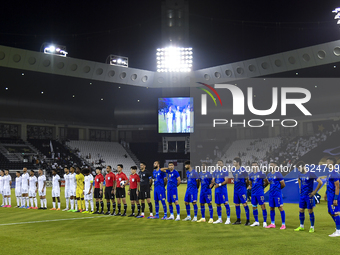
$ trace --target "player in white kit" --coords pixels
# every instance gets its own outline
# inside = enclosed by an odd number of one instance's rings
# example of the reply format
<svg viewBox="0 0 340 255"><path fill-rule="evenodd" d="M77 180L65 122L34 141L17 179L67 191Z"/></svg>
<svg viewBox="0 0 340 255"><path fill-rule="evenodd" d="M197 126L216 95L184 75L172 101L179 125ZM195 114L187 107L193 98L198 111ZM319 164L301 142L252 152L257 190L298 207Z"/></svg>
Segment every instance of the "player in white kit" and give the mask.
<svg viewBox="0 0 340 255"><path fill-rule="evenodd" d="M5 169L5 175L3 177L3 187L4 203L4 207L11 207L11 188L12 180L10 175L9 174L9 170L7 169Z"/></svg>
<svg viewBox="0 0 340 255"><path fill-rule="evenodd" d="M167 118L166 116L167 120L167 127L168 133L172 133L173 131L173 117L172 108L170 105L168 113L166 114Z"/></svg>
<svg viewBox="0 0 340 255"><path fill-rule="evenodd" d="M29 196L31 204L31 207L27 208L30 209L38 209L36 194L37 194L38 182L37 177L35 175L34 170L30 170L29 187Z"/></svg>
<svg viewBox="0 0 340 255"><path fill-rule="evenodd" d="M38 209L41 209L46 210L47 208L46 191L46 177L43 173L42 169L39 169L38 171L39 175L38 180L38 191L40 199L41 207Z"/></svg>
<svg viewBox="0 0 340 255"><path fill-rule="evenodd" d="M186 132L186 116L187 116L184 108L181 114L182 120L182 127L181 132L184 133Z"/></svg>
<svg viewBox="0 0 340 255"><path fill-rule="evenodd" d="M72 167L71 166L69 175L70 181L70 203L71 207L69 211L67 212L75 212L79 209L77 209L76 196L76 189L77 185L75 169L76 168Z"/></svg>
<svg viewBox="0 0 340 255"><path fill-rule="evenodd" d="M29 188L29 174L27 172L27 168L23 168L23 173L21 177L22 183L21 189L22 193L22 201L21 205L23 205L19 208L24 208L28 209L29 207L28 186ZM25 204L26 202L27 206L25 208Z"/></svg>
<svg viewBox="0 0 340 255"><path fill-rule="evenodd" d="M56 170L52 170L52 195L53 203L52 201L53 206L54 207L49 210L56 210L60 211L60 176L58 175ZM56 205L55 201L56 197L58 201L58 209L56 209Z"/></svg>
<svg viewBox="0 0 340 255"><path fill-rule="evenodd" d="M190 124L191 118L190 104L189 106L188 104L186 111L186 132L190 132L191 126L190 128L191 122Z"/></svg>
<svg viewBox="0 0 340 255"><path fill-rule="evenodd" d="M0 170L0 193L2 197L2 202L1 207L4 207L4 195L3 191L4 175L4 171L2 170Z"/></svg>
<svg viewBox="0 0 340 255"><path fill-rule="evenodd" d="M175 118L176 128L176 132L179 133L181 132L181 113L179 109L181 108L178 105L177 107L177 111L175 113Z"/></svg>
<svg viewBox="0 0 340 255"><path fill-rule="evenodd" d="M21 194L22 196L21 192L21 188L22 182L21 178L20 171L18 171L16 172L15 187L15 194L17 201L17 206L14 208L19 208L19 207L24 204L21 204L22 199Z"/></svg>
<svg viewBox="0 0 340 255"><path fill-rule="evenodd" d="M66 208L62 210L64 211L68 211L69 209L70 193L70 186L71 178L70 180L71 175L69 174L69 170L66 166L64 169L65 175L64 173L65 188L64 190L66 202Z"/></svg>
<svg viewBox="0 0 340 255"><path fill-rule="evenodd" d="M93 195L93 182L94 180L92 174L90 173L90 169L83 169L83 174L85 175L84 182L85 183L84 188L85 205L85 209L87 209L82 213L88 213L93 214L94 210ZM89 203L90 201L91 208L91 212L89 212Z"/></svg>

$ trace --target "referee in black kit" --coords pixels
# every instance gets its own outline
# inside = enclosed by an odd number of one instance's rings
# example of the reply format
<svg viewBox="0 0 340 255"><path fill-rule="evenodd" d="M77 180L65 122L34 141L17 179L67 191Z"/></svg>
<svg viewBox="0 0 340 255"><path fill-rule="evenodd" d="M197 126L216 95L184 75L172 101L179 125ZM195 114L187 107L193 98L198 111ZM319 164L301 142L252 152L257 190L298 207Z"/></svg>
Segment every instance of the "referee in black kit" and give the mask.
<svg viewBox="0 0 340 255"><path fill-rule="evenodd" d="M149 215L148 219L152 219L153 217L153 211L152 204L150 198L150 194L152 183L152 176L146 169L146 165L143 161L140 164L140 170L139 174L140 180L140 186L139 199L141 200L141 204L142 212L140 216L137 216L137 218L144 218L145 204L145 200L146 198L149 207L150 213L150 217Z"/></svg>

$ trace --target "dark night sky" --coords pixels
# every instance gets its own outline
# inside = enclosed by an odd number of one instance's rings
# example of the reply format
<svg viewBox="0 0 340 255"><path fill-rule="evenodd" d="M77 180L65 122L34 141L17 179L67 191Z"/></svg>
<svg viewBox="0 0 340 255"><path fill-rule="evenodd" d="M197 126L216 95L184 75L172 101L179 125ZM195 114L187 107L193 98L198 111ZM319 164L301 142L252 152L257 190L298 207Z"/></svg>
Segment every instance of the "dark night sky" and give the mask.
<svg viewBox="0 0 340 255"><path fill-rule="evenodd" d="M161 46L161 1L129 1L40 1L40 3L29 1L22 3L14 1L6 2L0 12L0 44L20 48L38 51L43 42L53 42L66 45L70 57L103 62L110 53L129 57L129 66L149 70L155 70L155 49ZM211 0L207 1L197 1L189 0L190 45L194 50L194 70L262 56L340 39L340 30L331 11L340 5L340 1L269 1L265 0L257 1L238 0L222 1Z"/></svg>

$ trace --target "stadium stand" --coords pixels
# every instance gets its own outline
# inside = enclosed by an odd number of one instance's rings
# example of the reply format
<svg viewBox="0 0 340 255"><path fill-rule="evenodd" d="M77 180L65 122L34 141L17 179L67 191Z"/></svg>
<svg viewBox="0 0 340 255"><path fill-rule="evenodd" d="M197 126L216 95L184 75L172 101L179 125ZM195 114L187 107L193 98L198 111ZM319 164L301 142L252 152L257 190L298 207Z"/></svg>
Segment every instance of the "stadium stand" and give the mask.
<svg viewBox="0 0 340 255"><path fill-rule="evenodd" d="M136 164L129 154L122 145L117 142L112 142L90 141L73 141L65 142L71 149L75 150L79 150L80 155L82 159L86 159L89 164L93 167L104 167L108 165L112 165L112 169L116 169L117 164L123 164L124 167L123 170L125 174L130 175L130 167Z"/></svg>

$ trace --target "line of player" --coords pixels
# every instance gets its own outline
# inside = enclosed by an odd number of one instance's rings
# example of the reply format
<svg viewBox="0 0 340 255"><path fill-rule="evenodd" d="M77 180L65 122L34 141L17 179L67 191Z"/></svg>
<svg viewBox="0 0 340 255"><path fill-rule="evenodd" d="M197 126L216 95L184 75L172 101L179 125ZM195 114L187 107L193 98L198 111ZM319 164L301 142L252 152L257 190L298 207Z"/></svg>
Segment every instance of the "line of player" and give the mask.
<svg viewBox="0 0 340 255"><path fill-rule="evenodd" d="M106 166L105 187L105 197L107 205L106 215L121 216L126 216L127 207L125 186L129 186L128 194L131 202L131 213L129 217L145 218L145 200L147 201L150 213L148 219L159 219L159 202L161 202L164 213L162 220L181 220L180 213L180 206L178 202L178 187L181 183L180 174L174 169L174 165L171 161L166 168L161 168L159 161L155 161L153 166L154 170L152 174L147 171L145 162L140 164L140 171L138 175L136 166L131 167L131 174L129 178L123 173L123 165L117 165L118 174L114 175L110 166ZM236 210L236 220L233 225L241 225L241 204L245 210L246 220L245 226L260 226L257 205L261 206L263 219L263 228L275 228L275 207L280 211L281 219L281 230L286 229L285 220L285 212L283 208L282 190L285 186L284 178L280 172L274 171L279 165L275 162L271 162L269 168L270 172L266 176L261 170L257 162L252 162L252 172L248 174L245 168L241 166L241 159L237 157L233 159L234 195L233 200ZM186 161L185 165L187 181L187 188L184 199L187 215L182 221L205 222L205 208L207 203L209 210L209 223L218 224L222 223L222 205L226 208L227 219L225 224L231 224L227 185L229 172L225 171L209 172L209 168L204 162L200 172L196 172L192 167L190 161ZM96 169L96 177L91 176L90 169L71 168L64 168L66 208L62 211L104 214L103 191L104 178L100 168ZM46 194L46 178L41 170L39 170L39 178L35 177L33 169L28 177L27 168L23 168L23 175L17 172L15 192L17 199L17 207L29 209L38 209L36 195L38 191L41 204L40 209L47 209ZM315 220L313 209L315 205L314 197L322 185L322 181L314 173L307 171L304 161L296 164L300 172L298 177L300 193L299 212L300 226L294 231L304 231L305 209L309 212L311 226L309 232L313 233ZM338 172L332 170L337 161L333 158L327 158L328 169L326 199L328 203L328 211L336 225L336 230L330 237L340 236L339 184L340 176ZM10 191L11 181L8 170L0 170L0 192L3 196L3 207L11 207ZM52 192L53 206L52 210L60 210L60 177L55 170L52 170ZM267 212L264 200L264 188L270 184L269 195L270 218L271 223L267 226ZM250 224L250 213L246 196L248 186L251 186L251 201L255 223ZM215 203L217 207L217 220L213 221L212 188L215 188ZM154 182L155 215L153 215L153 206L151 202L152 178ZM197 219L198 211L197 200L198 190L201 185L199 201L201 212L201 219ZM195 217L191 218L190 203L193 207ZM219 160L217 165L223 168L223 161ZM313 191L314 179L319 183ZM170 215L168 218L166 199L170 210ZM94 211L93 194L96 202L96 211ZM173 203L176 207L176 219L174 216ZM121 206L122 202L124 207L123 213L121 213ZM58 202L58 208L56 208L56 198ZM164 193L167 185L167 194ZM134 213L137 205L137 214ZM116 198L117 200L117 213L116 210Z"/></svg>

